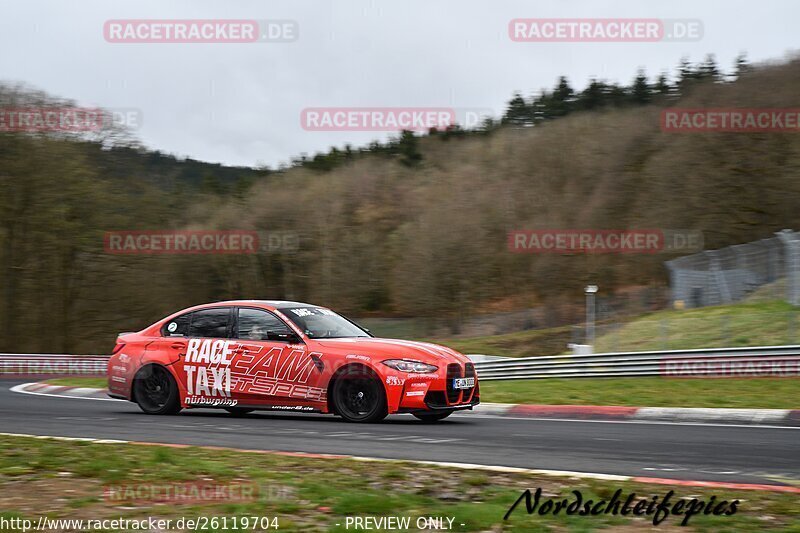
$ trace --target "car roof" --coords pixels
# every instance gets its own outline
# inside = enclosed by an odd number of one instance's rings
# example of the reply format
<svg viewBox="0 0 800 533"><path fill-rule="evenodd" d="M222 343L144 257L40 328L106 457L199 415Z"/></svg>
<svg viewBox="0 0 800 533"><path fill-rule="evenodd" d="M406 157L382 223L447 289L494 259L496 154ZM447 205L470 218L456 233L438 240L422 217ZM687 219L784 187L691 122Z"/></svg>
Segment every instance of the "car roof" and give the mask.
<svg viewBox="0 0 800 533"><path fill-rule="evenodd" d="M250 300L235 300L212 302L200 305L196 307L202 307L218 305L263 305L279 309L297 307L319 307L317 305L294 301L278 300L262 300L252 299Z"/></svg>
<svg viewBox="0 0 800 533"><path fill-rule="evenodd" d="M146 333L149 331L156 331L165 323L181 315L205 309L221 306L240 306L244 307L249 306L255 306L267 308L271 310L281 310L298 307L306 307L317 308L321 306L299 302L282 300L261 300L251 299L249 300L234 300L211 302L191 306L175 312L143 329L140 333Z"/></svg>

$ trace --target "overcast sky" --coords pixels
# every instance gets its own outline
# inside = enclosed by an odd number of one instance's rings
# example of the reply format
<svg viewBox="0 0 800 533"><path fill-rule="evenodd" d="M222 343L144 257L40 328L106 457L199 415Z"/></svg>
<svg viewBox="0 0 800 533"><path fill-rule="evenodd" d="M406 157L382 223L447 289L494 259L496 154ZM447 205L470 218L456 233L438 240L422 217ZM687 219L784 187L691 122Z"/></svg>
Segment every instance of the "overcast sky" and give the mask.
<svg viewBox="0 0 800 533"><path fill-rule="evenodd" d="M149 147L202 160L242 165L277 164L304 152L309 154L348 142L359 146L387 134L364 132L319 132L303 130L300 119L302 109L312 107L435 107L491 109L499 116L513 91L527 94L552 85L564 73L578 89L591 77L628 83L639 66L653 76L674 69L682 55L696 63L712 52L727 71L738 54L745 50L752 61L781 58L798 46L796 21L800 20L800 3L795 0L736 1L732 0L629 0L283 0L123 0L0 0L0 80L24 82L54 95L72 98L82 105L140 109L144 119L137 136ZM517 18L605 18L609 17L695 19L703 21L704 37L695 42L617 43L517 43L508 38L508 21ZM143 44L106 42L103 23L112 19L243 19L296 21L300 36L293 42L233 44Z"/></svg>

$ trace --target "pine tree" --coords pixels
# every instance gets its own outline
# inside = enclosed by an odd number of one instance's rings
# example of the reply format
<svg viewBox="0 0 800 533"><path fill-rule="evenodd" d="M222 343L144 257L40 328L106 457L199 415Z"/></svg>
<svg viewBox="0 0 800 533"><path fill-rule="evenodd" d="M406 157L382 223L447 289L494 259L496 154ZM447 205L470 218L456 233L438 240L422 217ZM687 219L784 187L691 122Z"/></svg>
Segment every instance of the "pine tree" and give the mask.
<svg viewBox="0 0 800 533"><path fill-rule="evenodd" d="M538 96L533 98L531 105L532 115L534 123L537 124L549 119L553 117L549 114L550 96L546 90L542 90Z"/></svg>
<svg viewBox="0 0 800 533"><path fill-rule="evenodd" d="M651 90L649 84L648 86L647 78L643 69L640 69L635 77L631 91L631 99L634 104L643 105L649 103L651 99Z"/></svg>
<svg viewBox="0 0 800 533"><path fill-rule="evenodd" d="M660 96L665 97L669 96L673 88L670 85L666 74L662 73L658 78L654 88L655 93Z"/></svg>
<svg viewBox="0 0 800 533"><path fill-rule="evenodd" d="M407 166L414 166L420 163L422 159L422 155L418 150L418 139L412 131L403 130L398 143L399 152L401 156L401 162Z"/></svg>
<svg viewBox="0 0 800 533"><path fill-rule="evenodd" d="M678 78L676 82L676 86L678 95L683 96L685 95L687 90L691 84L699 77L697 72L688 61L688 58L685 57L681 59L678 68Z"/></svg>
<svg viewBox="0 0 800 533"><path fill-rule="evenodd" d="M628 93L626 89L616 84L610 84L605 87L605 98L609 104L615 107L623 107L629 103L628 98Z"/></svg>
<svg viewBox="0 0 800 533"><path fill-rule="evenodd" d="M594 79L592 79L587 87L580 94L576 102L576 106L581 109L588 110L596 109L605 106L605 84Z"/></svg>
<svg viewBox="0 0 800 533"><path fill-rule="evenodd" d="M565 76L561 76L551 96L548 107L549 109L549 114L554 117L564 116L568 114L572 111L572 105L574 101L574 91L570 86L566 77Z"/></svg>
<svg viewBox="0 0 800 533"><path fill-rule="evenodd" d="M503 123L519 126L528 126L533 125L533 116L531 110L520 93L516 92L508 104L506 112L503 118Z"/></svg>
<svg viewBox="0 0 800 533"><path fill-rule="evenodd" d="M734 63L735 76L737 80L743 75L748 73L752 71L753 69L747 59L746 53L743 52L737 56Z"/></svg>
<svg viewBox="0 0 800 533"><path fill-rule="evenodd" d="M718 81L720 76L719 70L717 66L715 56L712 54L708 54L703 62L698 69L698 77L702 79L710 79L713 81Z"/></svg>

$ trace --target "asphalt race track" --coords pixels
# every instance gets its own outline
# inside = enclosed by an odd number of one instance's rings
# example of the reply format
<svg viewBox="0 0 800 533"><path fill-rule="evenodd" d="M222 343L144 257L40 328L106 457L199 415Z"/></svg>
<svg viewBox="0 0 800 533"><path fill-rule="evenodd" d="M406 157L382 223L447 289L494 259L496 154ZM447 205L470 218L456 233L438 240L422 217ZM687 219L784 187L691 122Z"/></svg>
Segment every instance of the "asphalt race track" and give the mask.
<svg viewBox="0 0 800 533"><path fill-rule="evenodd" d="M175 417L146 416L133 403L26 395L8 390L20 381L0 381L0 432L11 433L221 446L237 448L340 454L399 459L408 459L680 479L744 483L795 484L800 480L800 428L781 428L640 422L557 421L506 418L468 414L454 415L438 425L425 425L408 415L389 417L385 422L373 425L348 424L333 416L315 415L256 413L238 419L221 410L188 410Z"/></svg>

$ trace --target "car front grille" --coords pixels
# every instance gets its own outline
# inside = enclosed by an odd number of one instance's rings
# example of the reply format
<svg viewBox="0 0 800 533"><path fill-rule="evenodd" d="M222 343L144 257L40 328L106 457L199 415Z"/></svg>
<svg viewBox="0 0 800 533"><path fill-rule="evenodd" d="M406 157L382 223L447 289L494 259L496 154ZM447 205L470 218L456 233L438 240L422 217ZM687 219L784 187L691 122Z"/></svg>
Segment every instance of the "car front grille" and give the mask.
<svg viewBox="0 0 800 533"><path fill-rule="evenodd" d="M461 395L461 391L454 388L454 379L462 377L461 366L456 363L448 364L446 376L447 381L446 386L447 396L447 400L449 404L459 403Z"/></svg>
<svg viewBox="0 0 800 533"><path fill-rule="evenodd" d="M473 363L466 363L465 368L465 378L476 378L476 374L475 369ZM470 401L474 391L474 386L473 388L465 389L463 391L462 402L466 402Z"/></svg>

